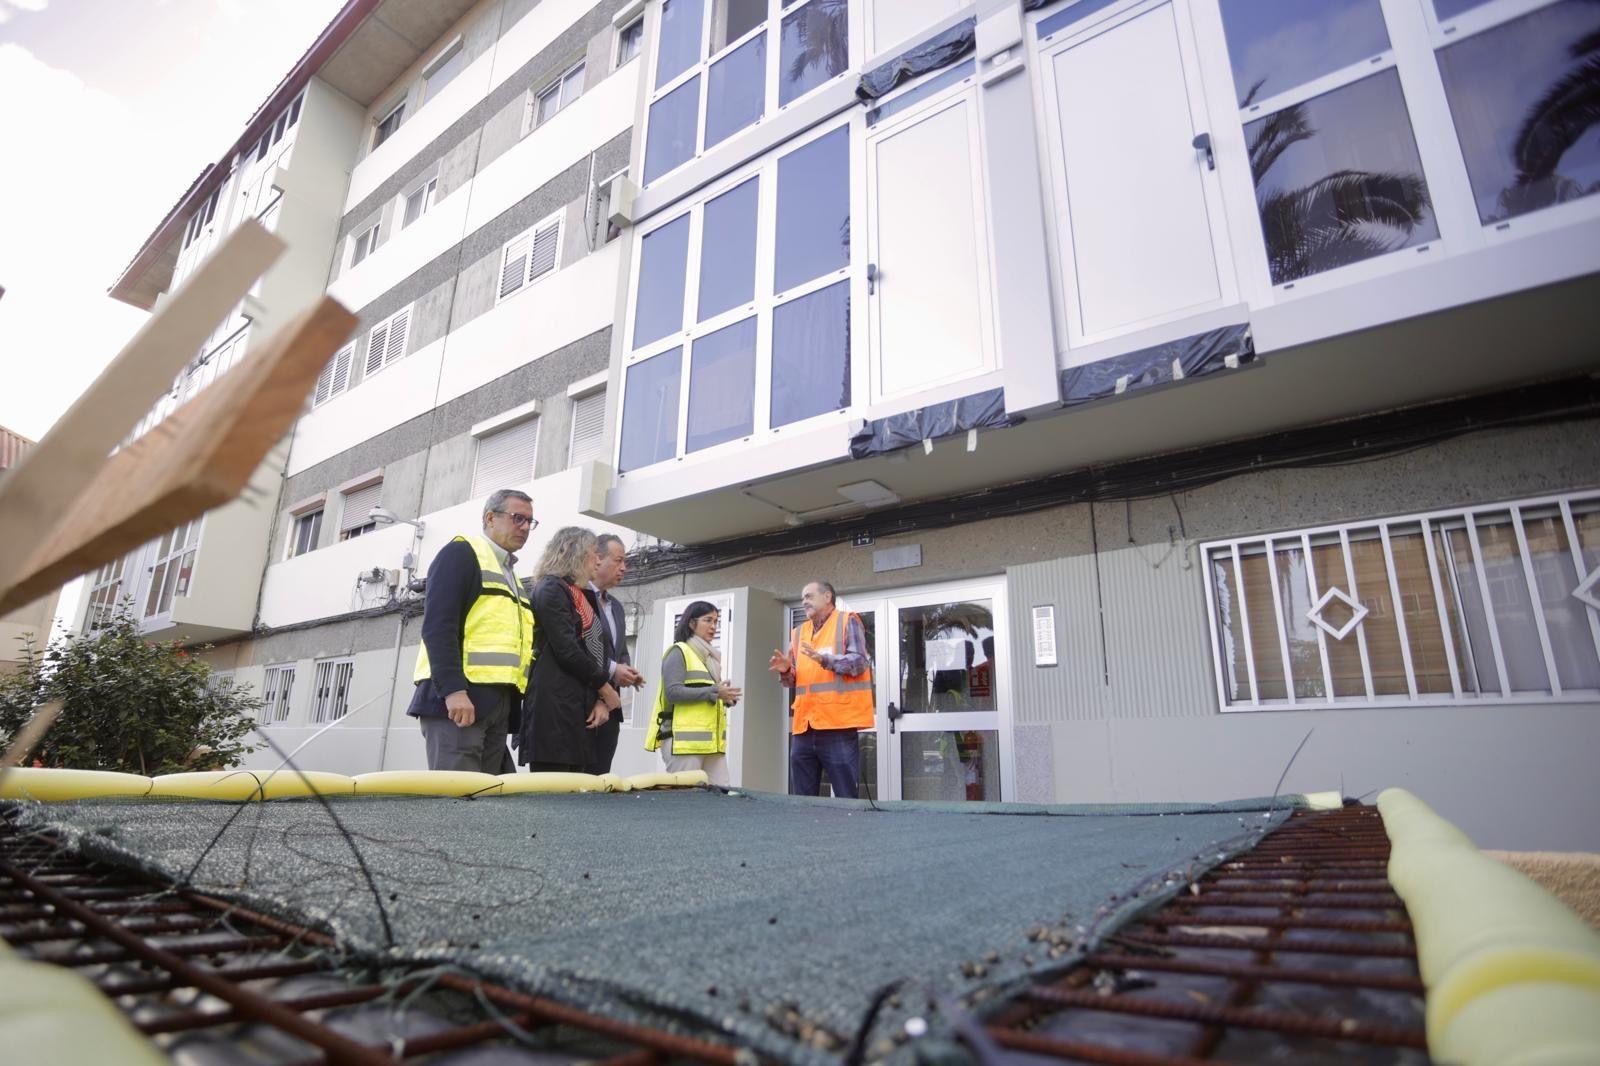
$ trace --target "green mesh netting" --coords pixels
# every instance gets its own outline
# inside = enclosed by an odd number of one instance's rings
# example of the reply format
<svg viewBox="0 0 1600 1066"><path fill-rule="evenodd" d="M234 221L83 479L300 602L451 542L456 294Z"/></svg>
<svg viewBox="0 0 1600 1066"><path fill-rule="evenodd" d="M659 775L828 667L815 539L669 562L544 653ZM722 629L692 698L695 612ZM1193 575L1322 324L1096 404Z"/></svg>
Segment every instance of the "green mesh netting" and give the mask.
<svg viewBox="0 0 1600 1066"><path fill-rule="evenodd" d="M450 965L579 1007L692 1035L733 1040L775 1060L836 1063L864 1024L877 993L894 981L904 987L875 1014L866 1037L871 1047L902 1036L907 1018L922 1016L935 1039L949 1031L949 1004L980 1005L1027 980L1070 966L1101 937L1223 859L1251 846L1286 816L1295 798L1201 806L1050 807L808 800L748 793L694 790L613 794L531 795L468 800L384 797L299 800L251 804L95 801L22 807L23 823L56 831L92 856L130 864L285 918L329 930L358 957ZM930 1011L930 996L946 1000L945 1012Z"/></svg>

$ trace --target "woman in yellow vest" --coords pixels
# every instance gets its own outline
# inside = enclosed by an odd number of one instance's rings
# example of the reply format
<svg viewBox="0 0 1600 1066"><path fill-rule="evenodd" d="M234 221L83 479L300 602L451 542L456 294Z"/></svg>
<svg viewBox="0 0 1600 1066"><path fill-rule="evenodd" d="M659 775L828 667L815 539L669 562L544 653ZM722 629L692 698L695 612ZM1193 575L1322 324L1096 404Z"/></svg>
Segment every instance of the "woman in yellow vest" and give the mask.
<svg viewBox="0 0 1600 1066"><path fill-rule="evenodd" d="M737 704L742 691L723 678L720 651L713 646L720 622L719 610L707 601L695 601L684 610L676 630L674 645L665 653L661 673L661 682L645 741L646 750L661 750L668 772L704 769L712 783L725 786L731 783L726 758L727 708Z"/></svg>

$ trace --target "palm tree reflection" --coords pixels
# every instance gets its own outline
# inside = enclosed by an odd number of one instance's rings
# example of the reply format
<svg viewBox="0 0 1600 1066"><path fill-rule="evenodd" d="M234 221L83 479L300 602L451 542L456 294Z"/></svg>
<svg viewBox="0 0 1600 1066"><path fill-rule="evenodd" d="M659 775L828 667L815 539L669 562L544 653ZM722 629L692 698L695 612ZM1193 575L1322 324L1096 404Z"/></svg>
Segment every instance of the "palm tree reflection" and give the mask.
<svg viewBox="0 0 1600 1066"><path fill-rule="evenodd" d="M1600 180L1586 186L1556 171L1568 151L1600 120L1600 28L1581 37L1567 48L1575 65L1565 71L1528 110L1512 144L1512 155L1517 168L1516 181L1499 193L1500 214L1484 221L1496 221L1600 191Z"/></svg>

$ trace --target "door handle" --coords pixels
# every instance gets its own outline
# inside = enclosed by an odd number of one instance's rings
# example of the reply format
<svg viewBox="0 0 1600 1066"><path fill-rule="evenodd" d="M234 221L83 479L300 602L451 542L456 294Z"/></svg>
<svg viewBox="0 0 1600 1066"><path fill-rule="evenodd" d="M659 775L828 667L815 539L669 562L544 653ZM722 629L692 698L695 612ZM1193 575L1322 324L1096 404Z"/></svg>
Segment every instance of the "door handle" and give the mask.
<svg viewBox="0 0 1600 1066"><path fill-rule="evenodd" d="M1195 136L1192 141L1192 147L1197 151L1204 153L1208 169L1213 171L1216 169L1214 153L1211 137L1208 133L1203 132Z"/></svg>
<svg viewBox="0 0 1600 1066"><path fill-rule="evenodd" d="M876 263L867 263L866 276L869 296L875 294L877 282L881 276L879 269Z"/></svg>
<svg viewBox="0 0 1600 1066"><path fill-rule="evenodd" d="M898 709L895 703L891 701L887 705L886 712L889 723L889 732L893 735L896 731L895 724L898 719L903 716L903 712Z"/></svg>

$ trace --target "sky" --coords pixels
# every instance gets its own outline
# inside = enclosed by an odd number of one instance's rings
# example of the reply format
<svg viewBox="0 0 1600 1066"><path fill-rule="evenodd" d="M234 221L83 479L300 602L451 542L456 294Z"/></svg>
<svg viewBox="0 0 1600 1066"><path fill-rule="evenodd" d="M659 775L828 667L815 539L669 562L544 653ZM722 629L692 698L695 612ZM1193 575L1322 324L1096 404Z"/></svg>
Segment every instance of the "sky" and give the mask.
<svg viewBox="0 0 1600 1066"><path fill-rule="evenodd" d="M0 385L0 425L37 441L144 323L147 313L114 300L106 292L162 219L207 164L221 160L255 111L340 8L343 0L0 0L0 142L7 158L0 168Z"/></svg>

